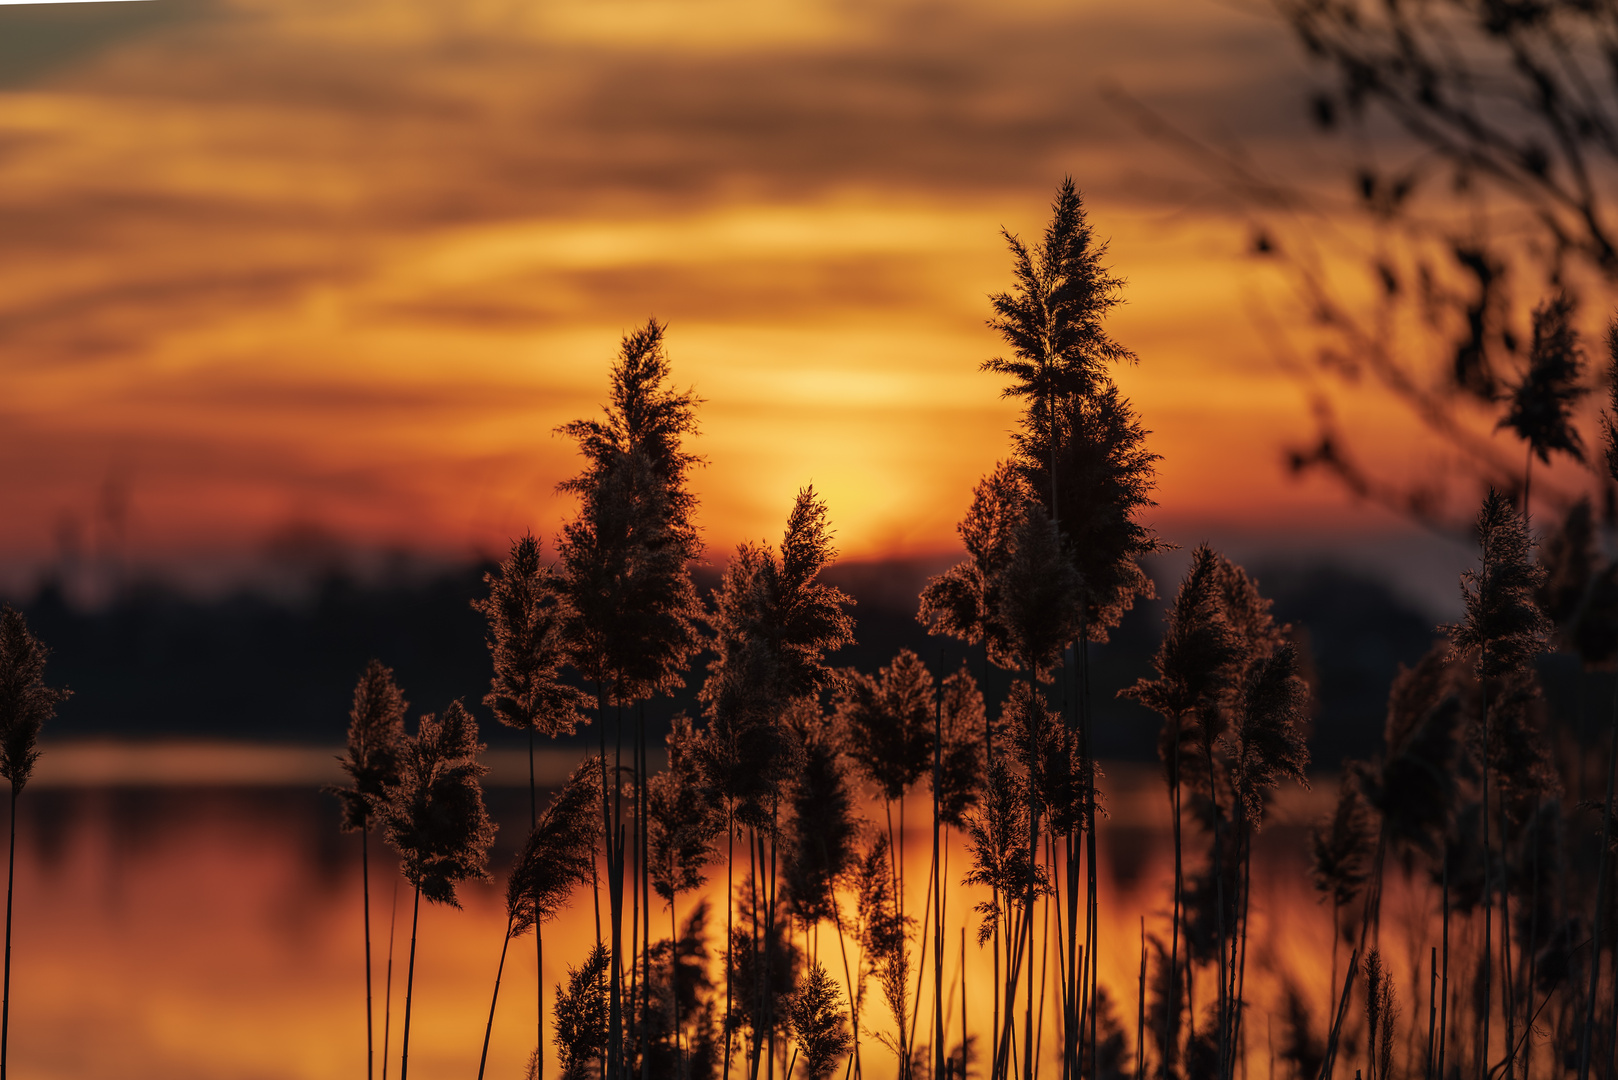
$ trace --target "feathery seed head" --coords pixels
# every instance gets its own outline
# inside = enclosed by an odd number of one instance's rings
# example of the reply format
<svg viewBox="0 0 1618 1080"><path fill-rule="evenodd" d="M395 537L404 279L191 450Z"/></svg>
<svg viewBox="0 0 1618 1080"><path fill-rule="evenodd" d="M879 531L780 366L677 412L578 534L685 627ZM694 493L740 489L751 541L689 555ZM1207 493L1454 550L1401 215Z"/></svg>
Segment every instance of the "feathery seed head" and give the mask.
<svg viewBox="0 0 1618 1080"><path fill-rule="evenodd" d="M1103 263L1107 244L1095 241L1078 191L1070 178L1065 178L1053 203L1051 220L1041 241L1031 249L1010 232L1002 231L1013 256L1014 290L989 297L996 316L987 323L1011 346L1012 359L995 358L984 362L981 369L1008 376L1012 381L1002 395L1046 399L1062 394L1089 394L1108 363L1135 362L1134 354L1107 336L1101 321L1111 309L1122 303L1122 280L1112 276Z"/></svg>
<svg viewBox="0 0 1618 1080"><path fill-rule="evenodd" d="M714 839L725 825L717 810L716 801L701 772L700 735L693 731L688 717L677 716L667 740L668 767L648 781L648 863L653 887L665 901L672 903L677 893L698 888L704 882L704 869L715 856Z"/></svg>
<svg viewBox="0 0 1618 1080"><path fill-rule="evenodd" d="M570 615L564 582L541 561L540 543L530 534L514 542L508 558L484 577L490 596L471 605L488 619L487 642L495 668L490 691L483 700L502 724L519 729L532 729L549 736L572 733L580 723L586 723L581 711L589 701L583 693L560 678L559 669L568 654L564 631Z"/></svg>
<svg viewBox="0 0 1618 1080"><path fill-rule="evenodd" d="M1458 651L1476 651L1475 672L1489 682L1519 670L1546 648L1551 625L1534 598L1546 574L1531 558L1531 543L1524 519L1503 495L1491 489L1480 509L1476 529L1481 549L1480 566L1462 573L1462 591L1466 614L1461 623L1445 628Z"/></svg>
<svg viewBox="0 0 1618 1080"><path fill-rule="evenodd" d="M352 787L331 789L343 801L343 831L367 830L372 819L387 802L399 780L399 756L404 738L403 717L408 704L394 682L392 669L373 659L362 674L355 688L351 710L346 757L339 758L341 766L353 781Z"/></svg>
<svg viewBox="0 0 1618 1080"><path fill-rule="evenodd" d="M847 1015L841 1008L841 996L838 986L823 966L816 962L811 964L804 980L792 997L788 1017L792 1034L802 1050L805 1075L811 1080L826 1080L833 1075L839 1062L848 1054L851 1042L846 1026Z"/></svg>
<svg viewBox="0 0 1618 1080"><path fill-rule="evenodd" d="M967 560L929 580L921 595L918 619L934 634L947 635L968 643L983 642L993 662L1005 668L1014 664L1005 628L1000 623L999 585L1001 573L1010 561L1015 532L1024 517L1024 505L1031 499L1017 465L1003 461L976 485L968 512L957 527L968 554Z"/></svg>
<svg viewBox="0 0 1618 1080"><path fill-rule="evenodd" d="M487 770L474 759L483 748L477 741L476 722L458 701L454 701L438 716L422 715L416 736L404 738L400 756L400 780L384 812L388 841L402 855L401 873L430 900L458 907L455 886L465 880L486 880L487 854L496 830L484 807L479 779Z"/></svg>
<svg viewBox="0 0 1618 1080"><path fill-rule="evenodd" d="M1375 823L1361 793L1356 769L1346 768L1341 779L1336 806L1330 818L1313 829L1311 835L1312 877L1317 891L1332 897L1338 906L1349 904L1369 878L1369 863L1375 843Z"/></svg>
<svg viewBox="0 0 1618 1080"><path fill-rule="evenodd" d="M961 670L943 680L941 699L943 739L941 751L938 809L940 820L947 827L961 829L965 827L965 814L976 803L983 780L983 740L985 709L982 693L963 663Z"/></svg>
<svg viewBox="0 0 1618 1080"><path fill-rule="evenodd" d="M35 745L44 721L53 718L58 705L70 696L71 691L46 686L43 673L49 651L29 630L22 615L8 604L0 609L0 773L10 781L14 794L21 791L26 784L40 755Z"/></svg>
<svg viewBox="0 0 1618 1080"><path fill-rule="evenodd" d="M1004 903L1027 892L1030 877L1028 787L1027 777L1004 756L997 756L988 763L985 785L977 805L967 816L968 843L973 863L962 883L987 887ZM992 899L979 902L975 908L982 917L976 937L980 945L989 940L995 925L1006 913ZM1049 881L1042 863L1035 863L1032 868L1036 896L1049 890Z"/></svg>
<svg viewBox="0 0 1618 1080"><path fill-rule="evenodd" d="M783 884L788 905L805 926L836 917L835 886L848 873L859 856L855 847L860 831L841 757L834 746L823 741L806 745L803 766L792 787L792 823L784 855Z"/></svg>
<svg viewBox="0 0 1618 1080"><path fill-rule="evenodd" d="M597 824L595 815L602 774L600 758L587 758L576 768L563 789L540 816L507 880L506 903L511 923L510 936L518 936L536 925L550 921L565 905L573 890L592 879Z"/></svg>
<svg viewBox="0 0 1618 1080"><path fill-rule="evenodd" d="M1361 777L1366 799L1379 814L1390 837L1436 857L1458 797L1455 765L1459 727L1464 716L1455 663L1446 646L1440 641L1413 669L1400 669L1390 690L1385 742L1386 760L1377 768L1367 769Z"/></svg>
<svg viewBox="0 0 1618 1080"><path fill-rule="evenodd" d="M1250 669L1243 689L1236 727L1233 781L1245 815L1256 831L1261 826L1267 794L1284 779L1291 779L1308 788L1304 772L1309 759L1303 731L1309 697L1309 687L1298 674L1297 646L1286 641Z"/></svg>
<svg viewBox="0 0 1618 1080"><path fill-rule="evenodd" d="M1540 305L1533 314L1533 337L1528 370L1510 397L1509 411L1496 427L1509 427L1528 443L1535 455L1548 464L1552 450L1561 451L1582 462L1584 458L1583 442L1571 419L1578 400L1590 391L1579 383L1583 375L1584 357L1576 329L1572 325L1573 299L1564 291Z"/></svg>
<svg viewBox="0 0 1618 1080"><path fill-rule="evenodd" d="M1174 747L1205 729L1217 732L1223 725L1222 714L1250 647L1231 622L1226 598L1233 590L1240 599L1242 591L1233 587L1234 578L1225 560L1205 544L1194 550L1191 564L1166 617L1165 635L1152 662L1158 678L1141 680L1119 693L1157 711L1166 721L1159 749L1166 763L1172 761Z"/></svg>
<svg viewBox="0 0 1618 1080"><path fill-rule="evenodd" d="M1023 516L1013 532L1009 559L997 577L999 606L998 621L1005 629L1008 646L1018 665L1042 681L1049 681L1065 646L1075 635L1081 594L1078 574L1064 551L1058 529L1038 501L1025 502Z"/></svg>
<svg viewBox="0 0 1618 1080"><path fill-rule="evenodd" d="M1141 556L1173 549L1135 517L1156 504L1150 496L1155 480L1156 455L1146 449L1147 434L1128 401L1122 398L1116 385L1102 375L1091 394L1065 396L1048 407L1031 405L1014 439L1017 466L1032 497L1058 520L1064 550L1079 576L1083 606L1082 629L1092 641L1103 642L1138 596L1152 598L1155 586L1139 565ZM1056 479L1054 512L1051 504L1053 465Z"/></svg>
<svg viewBox="0 0 1618 1080"><path fill-rule="evenodd" d="M919 656L903 648L890 665L881 669L875 678L852 670L837 695L837 710L846 753L860 771L888 800L900 799L932 766L935 695L933 676Z"/></svg>

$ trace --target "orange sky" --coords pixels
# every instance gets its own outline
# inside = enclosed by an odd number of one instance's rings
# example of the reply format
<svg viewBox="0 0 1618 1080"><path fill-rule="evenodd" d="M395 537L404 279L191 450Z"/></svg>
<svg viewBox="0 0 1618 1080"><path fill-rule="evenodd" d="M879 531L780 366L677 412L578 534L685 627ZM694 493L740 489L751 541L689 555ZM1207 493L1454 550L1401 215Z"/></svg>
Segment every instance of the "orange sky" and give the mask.
<svg viewBox="0 0 1618 1080"><path fill-rule="evenodd" d="M848 556L945 551L972 484L1003 453L1014 412L976 365L1000 346L983 324L987 294L1010 284L1000 226L1035 233L1061 174L1073 173L1129 290L1111 330L1143 359L1118 375L1163 455L1157 525L1171 535L1227 523L1332 531L1389 525L1318 478L1299 484L1282 475L1281 446L1311 434L1305 390L1278 367L1250 317L1262 287L1244 228L1200 200L1184 166L1102 102L1101 85L1120 84L1191 129L1273 150L1301 131L1297 50L1276 25L1209 0L1152 0L1137 4L666 0L155 0L153 4L3 11L16 44L0 55L0 347L0 558L13 582L72 548L181 572L247 565L280 536L328 532L353 545L455 556L495 550L526 528L550 536L567 511L551 490L576 467L555 425L595 409L619 335L651 314L666 322L677 377L702 395L702 522L713 549L776 533L796 487L811 481L827 498ZM1401 420L1368 398L1357 421L1383 456L1413 445Z"/></svg>

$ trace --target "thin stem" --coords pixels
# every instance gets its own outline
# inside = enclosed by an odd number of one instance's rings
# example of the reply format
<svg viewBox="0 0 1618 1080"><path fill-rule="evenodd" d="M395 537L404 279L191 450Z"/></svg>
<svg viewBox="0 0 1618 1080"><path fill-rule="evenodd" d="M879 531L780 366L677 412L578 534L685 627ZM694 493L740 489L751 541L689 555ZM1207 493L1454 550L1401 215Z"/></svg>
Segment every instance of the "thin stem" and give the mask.
<svg viewBox="0 0 1618 1080"><path fill-rule="evenodd" d="M492 1023L494 1018L504 963L511 938L512 916L508 915L508 922L504 938L494 986L478 1072L478 1080L483 1080L492 1030Z"/></svg>
<svg viewBox="0 0 1618 1080"><path fill-rule="evenodd" d="M536 1031L537 1063L536 1080L543 1080L544 1072L543 1034L544 1020L544 987L542 929L537 920L535 926L536 958ZM530 830L537 828L537 790L535 766L535 729L531 724L528 729L529 783L531 818Z"/></svg>
<svg viewBox="0 0 1618 1080"><path fill-rule="evenodd" d="M388 1039L390 1035L388 1028L393 1022L393 932L397 928L400 915L400 883L396 877L393 881L393 907L388 919L388 974L382 984L382 1080L388 1080Z"/></svg>
<svg viewBox="0 0 1618 1080"><path fill-rule="evenodd" d="M370 933L368 874L368 821L361 823L362 859L362 895L364 911L364 941L366 985L367 1078L374 1076L374 1033L373 980Z"/></svg>
<svg viewBox="0 0 1618 1080"><path fill-rule="evenodd" d="M1449 1000L1448 973L1449 969L1450 913L1449 888L1449 856L1448 839L1446 835L1441 852L1442 866L1442 943L1442 964L1440 985L1439 1024L1436 1077L1440 1080L1445 1076L1445 1064L1447 1044L1447 1016Z"/></svg>
<svg viewBox="0 0 1618 1080"><path fill-rule="evenodd" d="M725 1080L729 1079L733 1040L733 941L734 937L732 925L734 901L733 881L735 825L733 805L727 801L727 810L726 911L725 964L726 1006L724 1025L725 1031L725 1047L723 1073Z"/></svg>
<svg viewBox="0 0 1618 1080"><path fill-rule="evenodd" d="M413 976L419 914L420 889L419 882L414 888L411 941L407 971L407 987L402 1045L400 1080L407 1080L408 1054L413 988Z"/></svg>
<svg viewBox="0 0 1618 1080"><path fill-rule="evenodd" d="M384 1027L382 1080L387 1080L388 1062L388 1050L390 1042L391 1006L391 980L396 924L398 882L395 878L390 917L390 931L385 983Z"/></svg>
<svg viewBox="0 0 1618 1080"><path fill-rule="evenodd" d="M14 873L15 863L17 788L14 782L11 788L9 826L9 836L5 939L4 981L3 994L0 998L0 1080L6 1076L9 1026L9 988L10 984Z"/></svg>
<svg viewBox="0 0 1618 1080"><path fill-rule="evenodd" d="M944 937L942 902L942 874L933 873L934 952L934 1076L941 1076L945 1068L943 993L943 959ZM933 833L933 847L932 858L935 869L940 867L940 828L939 795L941 779L942 693L935 697L935 722L932 787ZM941 645L939 651L939 671L943 670Z"/></svg>
<svg viewBox="0 0 1618 1080"><path fill-rule="evenodd" d="M1140 951L1139 995L1137 1017L1136 1060L1135 1077L1139 1080L1144 1080L1145 1056L1144 1031L1146 1004L1147 956L1146 934L1143 915L1140 919L1141 946Z"/></svg>

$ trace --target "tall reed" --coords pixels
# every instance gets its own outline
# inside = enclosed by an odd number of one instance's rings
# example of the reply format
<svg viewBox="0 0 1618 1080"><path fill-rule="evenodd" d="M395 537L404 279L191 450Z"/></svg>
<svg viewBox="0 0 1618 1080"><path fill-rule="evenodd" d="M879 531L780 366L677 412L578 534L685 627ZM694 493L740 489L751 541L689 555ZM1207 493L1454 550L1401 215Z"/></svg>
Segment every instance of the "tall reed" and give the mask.
<svg viewBox="0 0 1618 1080"><path fill-rule="evenodd" d="M352 786L333 789L342 802L342 831L360 833L362 854L362 891L366 984L367 1077L374 1074L372 979L368 859L368 839L371 826L382 813L399 782L399 756L404 735L403 720L408 704L393 680L393 670L372 659L360 678L353 695L346 757L338 759Z"/></svg>
<svg viewBox="0 0 1618 1080"><path fill-rule="evenodd" d="M486 880L487 853L496 831L485 810L479 778L488 770L475 760L483 747L477 740L476 722L459 701L453 701L440 715L426 714L419 719L417 733L402 740L400 759L400 780L384 810L387 840L401 856L401 873L413 888L411 940L402 1039L400 1080L407 1080L414 969L421 897L457 908L456 886L468 880Z"/></svg>
<svg viewBox="0 0 1618 1080"><path fill-rule="evenodd" d="M508 877L505 902L508 916L478 1071L479 1080L483 1077L506 952L510 942L532 928L537 934L541 926L558 914L574 890L588 881L595 857L595 836L593 830L593 801L600 786L601 759L591 757L577 767L565 786L536 823ZM543 1059L543 1042L538 1045Z"/></svg>
<svg viewBox="0 0 1618 1080"><path fill-rule="evenodd" d="M493 662L492 686L482 701L502 724L528 732L530 830L537 829L539 822L534 756L536 733L551 737L573 733L583 720L588 697L559 676L566 654L565 630L569 613L565 584L552 568L542 564L540 542L530 535L513 542L508 557L483 578L490 595L471 604L487 621L486 643ZM542 927L536 924L536 1045L543 1042L544 988ZM536 1080L543 1080L543 1053L536 1061Z"/></svg>
<svg viewBox="0 0 1618 1080"><path fill-rule="evenodd" d="M18 797L27 783L40 756L36 743L44 722L54 717L58 705L70 697L70 690L49 687L44 681L44 667L50 651L30 632L22 615L8 604L0 608L0 775L4 775L10 784L9 833L3 995L0 999L0 1080L6 1076L8 1063L13 901L15 877L16 821Z"/></svg>

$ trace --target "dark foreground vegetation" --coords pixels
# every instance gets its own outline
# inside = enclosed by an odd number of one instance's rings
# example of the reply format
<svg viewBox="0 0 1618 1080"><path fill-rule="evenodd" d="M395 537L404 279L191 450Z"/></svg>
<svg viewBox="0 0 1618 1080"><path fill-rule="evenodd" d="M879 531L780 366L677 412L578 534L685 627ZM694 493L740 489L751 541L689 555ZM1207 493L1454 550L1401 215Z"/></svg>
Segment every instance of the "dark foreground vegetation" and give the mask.
<svg viewBox="0 0 1618 1080"><path fill-rule="evenodd" d="M1281 621L1253 575L1205 545L1194 548L1138 678L1119 680L1109 661L1130 610L1155 593L1141 560L1170 547L1147 524L1156 458L1111 369L1136 360L1103 325L1121 295L1070 181L1036 244L1008 235L1016 282L991 303L1008 355L984 364L1024 406L1007 458L984 475L958 527L967 557L920 589L917 624L953 650L904 648L863 669L831 663L856 637L851 597L824 577L834 555L830 508L807 486L790 504L780 542L742 544L705 596L692 576L700 550L689 478L699 399L675 387L656 321L624 338L602 415L560 429L580 450L576 514L550 546L524 536L488 574L475 605L494 672L479 704L531 746L582 736L594 751L552 797L528 786L529 834L505 872L505 923L478 1069L484 1076L510 950L532 932L542 971L547 927L571 903L595 905L594 941L563 944L567 977L539 995L529 1074L541 1076L550 1044L566 1077L1220 1077L1507 1078L1616 1076L1613 786L1618 709L1588 719L1577 692L1546 697L1543 671L1565 688L1618 657L1618 565L1600 553L1601 529L1585 502L1553 529L1532 529L1529 475L1510 496L1489 490L1476 517L1477 564L1460 582L1465 614L1388 687L1380 746L1343 771L1334 811L1311 836L1317 910L1289 915L1331 921L1329 994L1306 990L1308 972L1262 971L1252 956L1254 846L1281 786L1307 782L1309 718L1323 695L1350 692L1317 677L1301 628ZM358 837L364 875L367 997L374 996L369 900L373 832L393 848L413 897L403 1016L367 1003L368 1074L409 1076L420 902L455 905L462 884L486 878L494 829L484 803L477 718L459 698L410 722L393 669L373 660L353 692L341 825ZM1151 712L1173 837L1173 884L1130 943L1103 938L1097 838L1107 786L1097 762L1101 693L1121 695ZM1588 376L1568 304L1554 297L1538 310L1529 361L1500 412L1533 463L1559 453L1590 461L1598 492L1618 479L1618 442L1608 413L1606 461L1572 422ZM8 608L0 656L0 741L8 771L58 700L42 681L43 651ZM951 1008L945 974L972 941L992 974L987 1009ZM1383 938L1385 895L1418 896L1419 964ZM906 804L927 806L930 871L906 881ZM1139 957L1131 986L1101 981L1102 954ZM1261 996L1280 1022L1259 1039L1251 1019ZM964 842L969 865L946 870L947 834ZM722 878L724 912L694 894Z"/></svg>

